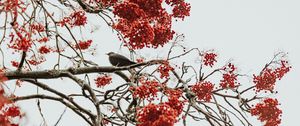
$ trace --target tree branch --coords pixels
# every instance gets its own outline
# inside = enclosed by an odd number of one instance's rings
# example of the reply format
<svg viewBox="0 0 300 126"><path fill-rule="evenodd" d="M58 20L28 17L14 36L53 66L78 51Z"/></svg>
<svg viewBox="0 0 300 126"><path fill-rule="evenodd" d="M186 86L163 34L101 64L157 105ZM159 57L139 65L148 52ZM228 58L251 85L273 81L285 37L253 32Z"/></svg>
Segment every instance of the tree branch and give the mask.
<svg viewBox="0 0 300 126"><path fill-rule="evenodd" d="M68 73L70 73L73 75L85 74L92 73L102 73L100 72L111 73L118 72L120 71L127 70L141 66L148 66L162 63L164 61L162 60L153 60L146 62L132 65L128 66L121 67L107 66L101 66L85 67L81 67L77 68L71 67L67 69L56 70L52 70L34 71L16 71L18 70L13 71L9 71L4 73L4 76L8 78L8 80L19 79L23 79L27 78L32 79L48 79L64 77L68 77ZM120 76L128 81L123 75L119 73Z"/></svg>
<svg viewBox="0 0 300 126"><path fill-rule="evenodd" d="M45 95L27 95L29 96L16 97L11 99L11 100L16 102L17 101L27 100L39 98L40 99L46 99L50 100L57 101L61 102L63 104L74 111L77 115L81 116L84 120L92 126L94 125L89 121L89 119L84 116L81 112L79 112L77 108L70 104L66 102L65 102L63 98L59 98Z"/></svg>

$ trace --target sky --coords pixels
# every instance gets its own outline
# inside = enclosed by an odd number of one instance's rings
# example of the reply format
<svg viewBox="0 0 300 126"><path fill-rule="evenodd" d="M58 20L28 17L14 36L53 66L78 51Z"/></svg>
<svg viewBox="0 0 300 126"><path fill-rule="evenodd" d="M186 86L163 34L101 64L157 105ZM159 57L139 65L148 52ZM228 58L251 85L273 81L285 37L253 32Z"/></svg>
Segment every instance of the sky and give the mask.
<svg viewBox="0 0 300 126"><path fill-rule="evenodd" d="M197 47L201 49L215 49L220 58L220 62L224 62L229 59L233 59L242 72L251 75L260 71L265 64L271 60L276 52L284 51L289 53L288 57L292 66L291 70L282 80L278 82L275 88L279 93L276 96L281 104L280 107L283 111L282 122L282 126L296 126L299 122L297 117L300 111L300 102L298 97L300 94L300 86L298 80L300 73L300 59L298 55L300 52L300 0L253 0L249 1L243 0L189 0L192 6L191 15L182 22L180 21L173 24L176 32L185 34L184 45L190 48ZM94 41L98 42L97 49L97 56L99 60L95 61L100 65L108 65L108 60L100 60L106 58L105 53L110 51L123 52L120 49L120 43L117 39L116 34L111 32L111 29L107 27L98 17L96 22L94 19L89 19L93 25L100 27L93 35L87 37L93 37ZM79 117L67 118L73 114L67 112L63 120L65 121L64 125L81 124ZM140 54L146 57L156 57L160 52L156 52L144 52ZM48 107L44 104L49 110L54 110L58 112L63 112L63 107L55 108L54 106ZM30 124L37 125L40 120L36 120L29 117ZM54 121L58 118L57 115L49 114L50 121ZM30 108L36 106L25 106L26 112L32 112ZM31 115L31 117L36 117L39 115ZM50 111L45 111L46 114L52 112Z"/></svg>
<svg viewBox="0 0 300 126"><path fill-rule="evenodd" d="M299 0L253 0L249 1L243 0L190 0L192 7L191 17L187 18L187 20L179 25L178 25L177 29L186 35L186 39L187 45L206 49L209 48L213 48L219 52L220 57L231 58L237 63L240 68L250 73L257 72L271 59L275 52L284 51L289 53L288 57L292 66L292 70L280 81L276 84L276 89L279 93L277 97L280 103L283 111L282 122L282 126L294 126L298 124L298 117L300 110L299 92L300 90L299 80L300 70L300 56L300 15Z"/></svg>

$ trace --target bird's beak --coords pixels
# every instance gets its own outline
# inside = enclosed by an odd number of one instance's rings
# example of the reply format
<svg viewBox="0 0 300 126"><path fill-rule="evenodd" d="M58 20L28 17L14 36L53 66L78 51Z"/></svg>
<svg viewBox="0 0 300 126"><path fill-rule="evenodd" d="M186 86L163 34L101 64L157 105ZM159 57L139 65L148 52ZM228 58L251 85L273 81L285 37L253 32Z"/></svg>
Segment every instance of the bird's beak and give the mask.
<svg viewBox="0 0 300 126"><path fill-rule="evenodd" d="M108 53L104 53L107 55L108 55Z"/></svg>

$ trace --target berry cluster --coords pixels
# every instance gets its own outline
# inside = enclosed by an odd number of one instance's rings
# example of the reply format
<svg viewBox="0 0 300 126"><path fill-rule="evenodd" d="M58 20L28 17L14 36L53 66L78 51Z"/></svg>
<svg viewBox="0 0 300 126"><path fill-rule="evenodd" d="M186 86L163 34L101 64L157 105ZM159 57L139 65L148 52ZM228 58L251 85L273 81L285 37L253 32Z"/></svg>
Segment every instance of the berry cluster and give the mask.
<svg viewBox="0 0 300 126"><path fill-rule="evenodd" d="M141 86L136 87L132 87L129 89L133 91L133 97L137 97L143 99L152 100L154 99L152 98L157 96L157 92L159 91L158 88L160 85L157 81L153 80L146 80L142 79L140 80Z"/></svg>
<svg viewBox="0 0 300 126"><path fill-rule="evenodd" d="M223 78L224 79L220 80L220 85L223 89L230 88L234 88L238 85L237 78L237 74L235 74L236 66L231 63L230 63L225 67L222 69L226 72L222 74L224 75L222 76Z"/></svg>
<svg viewBox="0 0 300 126"><path fill-rule="evenodd" d="M80 42L76 45L75 46L76 49L80 49L83 50L87 49L92 45L90 44L94 41L90 40L86 40L88 41L78 41Z"/></svg>
<svg viewBox="0 0 300 126"><path fill-rule="evenodd" d="M204 100L202 101L209 102L211 100L212 96L212 91L214 87L214 86L211 82L205 81L207 82L199 82L192 86L191 90L193 91L191 92L194 92L199 100Z"/></svg>
<svg viewBox="0 0 300 126"><path fill-rule="evenodd" d="M109 7L114 5L114 4L118 2L118 0L84 0L82 1L88 4L88 5L96 9L98 9L109 8Z"/></svg>
<svg viewBox="0 0 300 126"><path fill-rule="evenodd" d="M169 78L170 75L169 72L174 70L174 68L170 66L169 62L167 61L166 61L158 67L158 70L160 74L160 78Z"/></svg>
<svg viewBox="0 0 300 126"><path fill-rule="evenodd" d="M216 54L212 52L204 52L204 54L202 54L202 60L205 66L208 66L213 67L213 65L217 62L216 57L217 59L217 54Z"/></svg>
<svg viewBox="0 0 300 126"><path fill-rule="evenodd" d="M256 91L258 92L262 90L266 90L273 91L274 89L275 84L278 78L279 81L289 70L290 70L291 66L289 66L287 61L281 61L280 67L274 68L273 69L269 68L265 68L260 74L261 75L253 75L253 82L255 83Z"/></svg>
<svg viewBox="0 0 300 126"><path fill-rule="evenodd" d="M129 1L124 1L115 5L114 6L113 14L118 17L117 23L113 27L117 30L121 32L125 39L124 41L126 46L130 47L132 49L141 49L145 47L151 47L156 48L165 44L172 39L175 32L171 28L172 22L172 18L184 18L185 16L189 16L190 8L189 4L182 1L180 3L176 3L169 1L165 2L173 8L173 14L169 14L163 6L163 0L127 0Z"/></svg>
<svg viewBox="0 0 300 126"><path fill-rule="evenodd" d="M66 26L64 25L68 24L72 27L77 26L85 26L83 25L87 24L87 18L84 11L76 11L72 13L69 16L65 17L59 22L58 23L59 26Z"/></svg>
<svg viewBox="0 0 300 126"><path fill-rule="evenodd" d="M280 126L278 125L282 122L281 121L280 117L282 113L282 110L281 110L277 107L279 104L277 100L277 99L268 98L263 101L263 103L258 103L254 108L250 109L250 111L251 115L255 116L259 116L258 118L261 122L265 122L265 125L263 126Z"/></svg>
<svg viewBox="0 0 300 126"><path fill-rule="evenodd" d="M99 76L95 79L94 80L96 84L97 87L103 87L111 83L112 81L112 77L108 75L104 74L106 75L101 75Z"/></svg>
<svg viewBox="0 0 300 126"><path fill-rule="evenodd" d="M177 116L175 115L178 115L177 110L173 109L170 105L163 103L156 105L151 103L144 107L138 110L137 115L137 121L140 122L136 125L139 126L174 126L174 125L177 121Z"/></svg>
<svg viewBox="0 0 300 126"><path fill-rule="evenodd" d="M0 87L0 125L3 126L19 126L18 121L18 120L22 118L22 115L20 111L19 107L15 106L13 102L8 99L10 98L8 98L4 95L5 93L3 88L1 84Z"/></svg>

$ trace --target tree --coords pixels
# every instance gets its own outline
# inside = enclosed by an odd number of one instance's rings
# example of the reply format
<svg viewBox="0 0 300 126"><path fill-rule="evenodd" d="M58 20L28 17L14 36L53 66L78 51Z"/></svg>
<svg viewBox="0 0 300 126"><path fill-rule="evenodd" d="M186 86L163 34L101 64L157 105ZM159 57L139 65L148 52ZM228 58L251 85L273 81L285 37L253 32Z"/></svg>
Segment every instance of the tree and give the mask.
<svg viewBox="0 0 300 126"><path fill-rule="evenodd" d="M39 100L46 100L59 102L84 120L90 126L113 125L122 125L155 126L181 124L186 125L190 120L205 122L213 126L218 125L252 125L251 121L246 117L250 115L256 117L266 126L276 126L280 124L282 111L279 107L279 102L269 95L278 93L274 90L276 82L282 78L291 68L284 52L277 53L270 62L265 65L260 72L249 75L243 75L233 62L229 61L223 65L216 66L218 54L211 50L202 51L197 48L188 49L182 44L184 36L176 33L172 28L173 23L184 19L190 13L191 5L183 0L80 0L73 1L67 0L53 1L37 0L2 0L0 4L1 39L0 43L2 58L0 73L0 124L4 126L12 126L21 125L20 121L27 115L22 112L22 106L18 106L17 102L37 99L37 105L41 115L43 117ZM123 48L128 49L137 63L129 66L116 67L99 65L95 62L96 58L86 58L94 55L93 38L79 37L92 33L94 29L89 29L88 24L89 17L98 17L116 32L121 42ZM148 48L156 49L163 48L169 51L162 59L144 59L137 56L135 52ZM76 93L71 93L51 86L52 80L59 81L67 80L78 89ZM11 90L12 82L14 82L15 88L22 89L22 85L29 84L37 88L38 92L19 96L14 95L15 90ZM192 56L198 57L199 62L195 64L183 61L183 57ZM241 81L242 78L250 78L251 82L247 84ZM16 61L11 59L18 57Z"/></svg>

